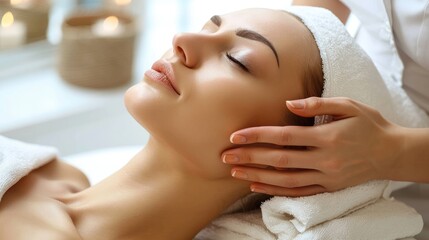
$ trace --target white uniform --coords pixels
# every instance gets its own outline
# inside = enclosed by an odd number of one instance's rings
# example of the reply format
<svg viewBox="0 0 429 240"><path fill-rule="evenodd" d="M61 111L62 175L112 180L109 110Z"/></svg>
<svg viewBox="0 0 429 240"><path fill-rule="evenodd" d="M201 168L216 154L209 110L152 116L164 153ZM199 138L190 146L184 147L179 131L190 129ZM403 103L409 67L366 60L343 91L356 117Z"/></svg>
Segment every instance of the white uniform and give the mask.
<svg viewBox="0 0 429 240"><path fill-rule="evenodd" d="M429 112L429 0L342 0L342 2L348 6L352 12L361 22L362 26L356 38L358 42L372 58L380 71L385 74L388 73L393 80L401 84L410 97L414 101L427 112Z"/></svg>

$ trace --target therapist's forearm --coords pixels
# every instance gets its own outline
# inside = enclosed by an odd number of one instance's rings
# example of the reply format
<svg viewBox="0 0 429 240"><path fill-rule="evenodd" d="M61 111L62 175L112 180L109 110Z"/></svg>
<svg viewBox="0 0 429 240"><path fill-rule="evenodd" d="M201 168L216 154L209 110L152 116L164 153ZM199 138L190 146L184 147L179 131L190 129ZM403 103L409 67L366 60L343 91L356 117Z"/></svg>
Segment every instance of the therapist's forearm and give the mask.
<svg viewBox="0 0 429 240"><path fill-rule="evenodd" d="M345 24L350 14L350 11L348 7L343 4L340 0L293 0L292 4L295 5L310 6L326 8L332 12L341 20L343 24Z"/></svg>
<svg viewBox="0 0 429 240"><path fill-rule="evenodd" d="M402 148L401 153L394 168L392 170L390 179L394 180L405 181L422 182L429 183L429 128L402 128L399 135L402 139Z"/></svg>

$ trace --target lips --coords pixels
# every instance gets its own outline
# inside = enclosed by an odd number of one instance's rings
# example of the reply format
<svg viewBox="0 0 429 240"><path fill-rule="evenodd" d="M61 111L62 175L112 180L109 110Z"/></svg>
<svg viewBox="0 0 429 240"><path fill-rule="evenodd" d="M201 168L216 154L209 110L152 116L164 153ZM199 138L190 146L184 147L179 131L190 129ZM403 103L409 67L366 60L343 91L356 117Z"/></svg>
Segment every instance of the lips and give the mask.
<svg viewBox="0 0 429 240"><path fill-rule="evenodd" d="M158 60L153 64L151 69L146 72L145 75L149 78L162 84L166 87L173 91L178 95L180 95L180 91L178 89L173 69L171 63L168 62L164 60Z"/></svg>

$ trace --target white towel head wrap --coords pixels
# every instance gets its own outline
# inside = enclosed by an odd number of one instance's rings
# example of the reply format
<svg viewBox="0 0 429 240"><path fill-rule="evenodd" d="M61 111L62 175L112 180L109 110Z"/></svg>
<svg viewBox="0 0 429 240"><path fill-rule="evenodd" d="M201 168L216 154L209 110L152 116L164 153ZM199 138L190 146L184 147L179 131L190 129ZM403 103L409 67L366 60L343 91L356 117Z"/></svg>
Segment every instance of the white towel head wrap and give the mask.
<svg viewBox="0 0 429 240"><path fill-rule="evenodd" d="M354 41L354 40L346 30L342 22L334 15L329 11L325 9L314 7L293 6L285 10L299 18L304 25L309 29L313 36L320 52L324 77L324 88L322 93L322 97L347 97L372 106L381 111L384 116L394 121L394 113L392 108L387 106L391 105L388 101L391 99L388 91L374 64L369 57ZM316 116L316 125L327 120Z"/></svg>

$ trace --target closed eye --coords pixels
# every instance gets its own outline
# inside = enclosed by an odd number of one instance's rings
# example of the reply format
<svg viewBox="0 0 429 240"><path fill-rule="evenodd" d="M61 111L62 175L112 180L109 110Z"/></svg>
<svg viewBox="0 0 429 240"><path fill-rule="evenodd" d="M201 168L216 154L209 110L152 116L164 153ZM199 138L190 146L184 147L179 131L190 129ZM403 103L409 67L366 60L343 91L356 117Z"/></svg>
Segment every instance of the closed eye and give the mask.
<svg viewBox="0 0 429 240"><path fill-rule="evenodd" d="M229 60L235 64L239 67L246 72L249 72L249 69L241 62L237 59L233 57L233 56L228 53L226 53L226 55L228 59Z"/></svg>

